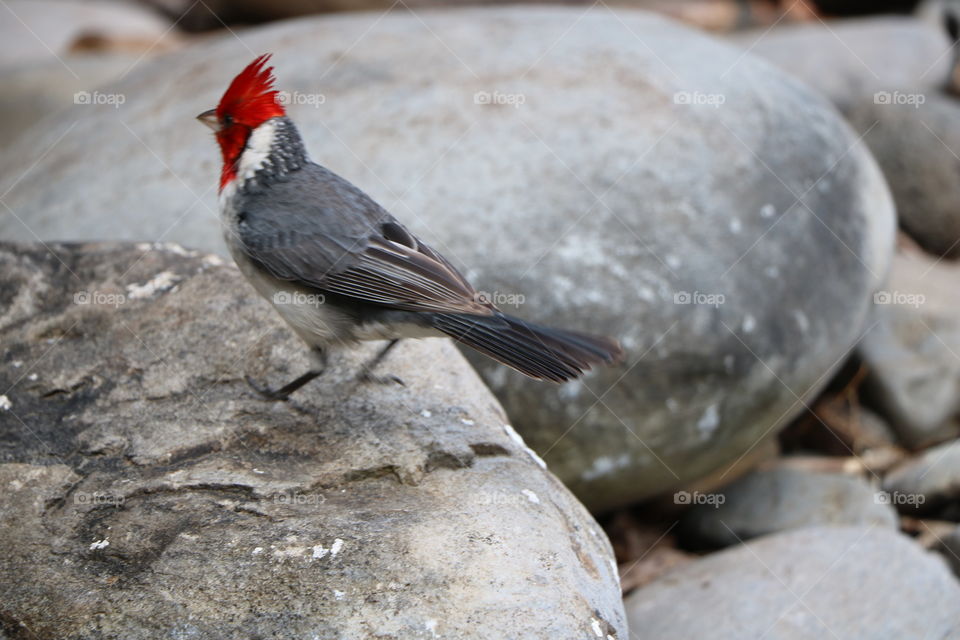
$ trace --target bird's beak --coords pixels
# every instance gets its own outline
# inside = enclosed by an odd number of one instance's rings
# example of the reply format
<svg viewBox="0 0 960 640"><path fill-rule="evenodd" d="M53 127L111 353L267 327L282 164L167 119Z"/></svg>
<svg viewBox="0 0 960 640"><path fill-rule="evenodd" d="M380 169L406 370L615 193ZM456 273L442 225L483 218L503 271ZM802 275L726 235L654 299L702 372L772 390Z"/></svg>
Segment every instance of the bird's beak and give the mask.
<svg viewBox="0 0 960 640"><path fill-rule="evenodd" d="M218 132L221 128L219 120L217 117L215 109L210 109L198 115L196 119L209 127L215 132Z"/></svg>

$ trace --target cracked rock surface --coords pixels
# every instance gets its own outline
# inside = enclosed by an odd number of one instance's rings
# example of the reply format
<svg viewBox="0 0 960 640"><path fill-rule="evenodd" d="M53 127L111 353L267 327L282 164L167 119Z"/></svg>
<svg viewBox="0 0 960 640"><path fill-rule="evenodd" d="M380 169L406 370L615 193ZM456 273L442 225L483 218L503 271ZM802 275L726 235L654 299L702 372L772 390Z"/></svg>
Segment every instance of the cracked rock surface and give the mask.
<svg viewBox="0 0 960 640"><path fill-rule="evenodd" d="M610 545L600 527L515 435L497 402L450 343L440 340L402 342L381 365L381 372L401 377L405 386L359 384L354 377L379 344L332 357L328 373L295 394L289 403L267 403L250 390L244 374L277 386L309 366L302 347L268 306L222 260L169 245L0 245L0 476L0 585L0 630L9 638L295 637L300 638L506 638L627 637Z"/></svg>

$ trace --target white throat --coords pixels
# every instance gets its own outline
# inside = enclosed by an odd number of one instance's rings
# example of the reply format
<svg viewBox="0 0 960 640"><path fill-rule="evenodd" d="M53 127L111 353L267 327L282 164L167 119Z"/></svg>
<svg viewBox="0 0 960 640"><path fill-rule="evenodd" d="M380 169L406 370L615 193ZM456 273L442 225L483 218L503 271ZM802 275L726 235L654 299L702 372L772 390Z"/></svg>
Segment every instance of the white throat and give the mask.
<svg viewBox="0 0 960 640"><path fill-rule="evenodd" d="M221 210L225 203L234 196L238 188L255 175L266 163L270 155L276 136L277 120L270 119L257 127L252 131L240 156L237 169L237 174L234 179L225 186L220 195Z"/></svg>

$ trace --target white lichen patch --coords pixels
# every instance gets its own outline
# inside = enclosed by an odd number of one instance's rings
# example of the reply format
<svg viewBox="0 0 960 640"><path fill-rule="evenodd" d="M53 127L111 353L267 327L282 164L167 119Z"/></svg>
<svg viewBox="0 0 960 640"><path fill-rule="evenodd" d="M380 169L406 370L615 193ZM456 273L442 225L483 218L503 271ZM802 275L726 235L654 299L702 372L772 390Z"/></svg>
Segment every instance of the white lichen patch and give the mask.
<svg viewBox="0 0 960 640"><path fill-rule="evenodd" d="M591 628L594 633L597 637L603 637L603 632L602 627L600 621L594 618L591 618Z"/></svg>
<svg viewBox="0 0 960 640"><path fill-rule="evenodd" d="M159 293L170 289L180 280L172 271L165 271L158 274L150 280L142 285L132 284L126 287L130 299L139 299L151 297Z"/></svg>
<svg viewBox="0 0 960 640"><path fill-rule="evenodd" d="M4 411L8 410L12 408L12 403L6 395L0 395L0 410L4 410Z"/></svg>
<svg viewBox="0 0 960 640"><path fill-rule="evenodd" d="M594 459L590 467L581 474L582 480L589 481L607 475L619 469L627 467L631 462L629 453L624 453L615 458L611 456L604 456Z"/></svg>
<svg viewBox="0 0 960 640"><path fill-rule="evenodd" d="M91 544L89 548L91 551L96 550L100 550L105 548L109 546L109 542L107 538L103 538L105 539L95 541Z"/></svg>
<svg viewBox="0 0 960 640"><path fill-rule="evenodd" d="M524 489L520 491L530 502L536 504L540 504L540 500L536 493L528 489Z"/></svg>
<svg viewBox="0 0 960 640"><path fill-rule="evenodd" d="M522 438L510 424L504 424L503 427L504 432L519 446L524 450L537 465L544 469L548 468L546 464L539 455L527 446Z"/></svg>
<svg viewBox="0 0 960 640"><path fill-rule="evenodd" d="M311 559L321 559L329 555L332 559L340 552L343 546L344 542L341 538L336 538L329 549L320 544L312 546L312 552Z"/></svg>
<svg viewBox="0 0 960 640"><path fill-rule="evenodd" d="M712 434L720 424L720 418L718 408L716 404L713 404L708 407L701 416L696 425L701 434L706 437Z"/></svg>
<svg viewBox="0 0 960 640"><path fill-rule="evenodd" d="M307 551L307 547L301 546L291 546L289 547L273 549L272 556L275 560L282 561L291 558L295 558L304 557Z"/></svg>

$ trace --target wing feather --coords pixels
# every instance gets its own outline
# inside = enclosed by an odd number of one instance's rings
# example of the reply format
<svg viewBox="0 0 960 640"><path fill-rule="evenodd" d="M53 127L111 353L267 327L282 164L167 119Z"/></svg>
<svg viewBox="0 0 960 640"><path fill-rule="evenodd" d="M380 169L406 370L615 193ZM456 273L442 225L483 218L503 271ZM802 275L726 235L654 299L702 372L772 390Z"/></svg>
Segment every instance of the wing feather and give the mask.
<svg viewBox="0 0 960 640"><path fill-rule="evenodd" d="M256 194L243 204L238 236L240 247L247 257L277 278L350 298L360 302L413 311L465 313L491 315L494 308L478 300L475 290L449 261L417 238L387 212L348 182L317 165L310 165L288 182L272 186L271 193ZM318 205L305 207L304 202Z"/></svg>

